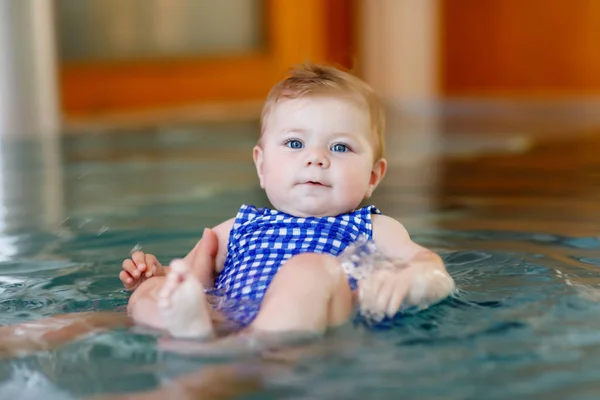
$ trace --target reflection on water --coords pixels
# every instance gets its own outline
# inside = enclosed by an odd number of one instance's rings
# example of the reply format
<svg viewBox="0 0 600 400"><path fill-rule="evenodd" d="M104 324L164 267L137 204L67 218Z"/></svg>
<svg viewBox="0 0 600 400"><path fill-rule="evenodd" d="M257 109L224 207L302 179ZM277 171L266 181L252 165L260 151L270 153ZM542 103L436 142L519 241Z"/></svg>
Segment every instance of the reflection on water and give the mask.
<svg viewBox="0 0 600 400"><path fill-rule="evenodd" d="M554 256L550 246L545 254L474 250L440 250L460 290L455 297L417 315L400 316L374 329L359 324L334 333L282 365L277 361L278 373L271 372L273 362L266 360L251 363L265 374L260 377L265 392L293 398L385 398L400 390L409 398L463 398L467 397L504 398L538 398L541 393L558 389L574 394L593 383L591 371L600 369L600 321L596 317L600 311L600 303L585 292L600 290L598 278L583 286L568 285L566 274L578 279L589 274L588 265L568 266ZM172 378L208 368L214 361L197 356L182 356L161 351L156 345L157 333L134 330L100 333L77 341L57 350L0 362L1 393L9 393L19 387L32 397L47 393L80 395L108 392L133 391L155 387ZM60 269L23 282L3 282L0 306L4 324L62 312L114 309L126 303L126 295L121 292L115 279L116 267L105 265L105 273L100 269L73 268L63 276ZM436 240L426 234L423 239ZM13 270L10 276L21 276Z"/></svg>
<svg viewBox="0 0 600 400"><path fill-rule="evenodd" d="M261 398L396 398L400 392L406 398L597 398L600 392L596 371L600 370L600 257L598 183L600 167L594 152L600 142L594 135L536 143L524 154L491 153L465 158L437 156L435 169L416 164L395 163L373 201L380 209L404 221L416 241L439 251L460 288L456 296L417 315L399 316L374 329L358 321L308 346L272 352L261 359L217 360L160 351L156 343L160 333L136 328L99 332L56 349L0 361L0 398L74 398L84 395L154 389L175 378L191 380L204 391L227 388L224 398L243 391ZM135 246L156 253L162 263L188 252L203 229L231 217L243 201L265 206L266 198L257 186L249 152L255 141L255 123L160 128L152 131L65 137L60 144L62 155L51 160L41 157L43 144L29 138L2 144L3 183L1 205L4 209L0 242L0 320L2 326L67 312L122 310L128 297L116 278L123 259ZM49 187L59 188L62 205L44 207ZM435 170L435 179L403 179L403 174L421 175Z"/></svg>

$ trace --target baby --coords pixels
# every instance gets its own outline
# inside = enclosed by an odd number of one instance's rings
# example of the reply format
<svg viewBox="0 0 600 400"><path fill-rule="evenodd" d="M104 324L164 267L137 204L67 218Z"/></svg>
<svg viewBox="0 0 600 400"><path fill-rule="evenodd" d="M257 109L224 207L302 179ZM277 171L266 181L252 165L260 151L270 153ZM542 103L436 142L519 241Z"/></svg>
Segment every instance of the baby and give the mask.
<svg viewBox="0 0 600 400"><path fill-rule="evenodd" d="M428 306L444 298L454 289L454 283L437 254L414 243L401 223L382 214L373 204L359 208L362 201L369 198L385 175L387 163L384 157L384 114L377 97L366 83L350 74L331 67L308 65L291 71L287 78L275 85L268 96L262 112L260 138L253 150L253 157L261 187L265 190L273 209L242 205L236 216L211 229L205 229L202 238L184 259L173 261L169 267L162 267L154 255L138 251L123 263L120 279L128 290L134 290L127 309L135 322L166 330L174 337L210 337L215 333L214 321L225 318L250 329L263 332L302 332L319 333L342 324L350 318L358 301L361 310L376 315L393 316L402 305ZM349 245L363 238L371 240L388 262L402 268L377 268L356 287L345 273L338 257ZM236 309L216 309L208 303L204 288L213 288L240 307Z"/></svg>

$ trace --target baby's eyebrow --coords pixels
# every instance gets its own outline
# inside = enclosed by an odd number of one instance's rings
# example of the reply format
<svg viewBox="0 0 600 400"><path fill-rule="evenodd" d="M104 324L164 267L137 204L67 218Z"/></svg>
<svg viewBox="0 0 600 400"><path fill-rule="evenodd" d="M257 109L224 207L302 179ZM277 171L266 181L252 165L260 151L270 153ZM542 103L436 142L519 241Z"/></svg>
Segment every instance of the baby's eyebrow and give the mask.
<svg viewBox="0 0 600 400"><path fill-rule="evenodd" d="M356 133L348 132L335 132L331 134L333 135L331 136L338 136L351 138L357 136L357 134Z"/></svg>
<svg viewBox="0 0 600 400"><path fill-rule="evenodd" d="M289 129L284 129L283 132L285 134L293 133L300 134L305 134L306 132L306 130L301 128L287 128Z"/></svg>
<svg viewBox="0 0 600 400"><path fill-rule="evenodd" d="M331 137L340 140L345 140L355 142L360 142L360 134L351 132L339 132L331 134Z"/></svg>

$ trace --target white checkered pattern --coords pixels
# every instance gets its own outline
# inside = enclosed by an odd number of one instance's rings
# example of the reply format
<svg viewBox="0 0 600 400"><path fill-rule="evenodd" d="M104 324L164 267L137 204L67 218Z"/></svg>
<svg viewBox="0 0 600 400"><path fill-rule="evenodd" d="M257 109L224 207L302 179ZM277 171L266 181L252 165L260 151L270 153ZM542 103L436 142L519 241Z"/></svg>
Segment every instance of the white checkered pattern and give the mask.
<svg viewBox="0 0 600 400"><path fill-rule="evenodd" d="M370 205L351 212L334 217L314 217L300 218L275 210L264 208L258 209L254 206L242 205L237 215L229 237L227 258L223 270L216 280L215 289L225 294L226 298L233 300L248 300L256 302L262 300L268 286L283 263L294 255L306 252L325 253L337 256L349 245L363 235L372 240L372 228L371 213L381 213L375 206ZM255 316L247 316L251 320Z"/></svg>

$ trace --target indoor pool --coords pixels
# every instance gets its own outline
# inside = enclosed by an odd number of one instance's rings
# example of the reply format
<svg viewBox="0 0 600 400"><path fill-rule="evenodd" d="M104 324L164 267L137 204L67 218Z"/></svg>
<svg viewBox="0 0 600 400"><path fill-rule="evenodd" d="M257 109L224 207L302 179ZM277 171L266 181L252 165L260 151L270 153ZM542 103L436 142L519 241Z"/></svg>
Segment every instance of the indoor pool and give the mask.
<svg viewBox="0 0 600 400"><path fill-rule="evenodd" d="M105 395L153 393L158 398L199 398L380 399L412 398L427 399L600 399L600 162L594 149L600 149L598 136L567 134L540 141L499 132L482 138L473 133L450 134L435 138L438 148L405 162L406 140L390 137L390 171L372 201L384 212L404 221L416 241L439 252L459 287L455 296L419 314L399 316L375 329L357 321L312 343L271 352L259 357L212 357L171 353L156 345L162 334L135 326L97 332L57 347L14 356L5 353L0 360L0 399L66 399ZM1 144L0 193L0 325L16 324L62 313L111 311L122 314L128 298L118 279L121 263L135 247L156 254L163 263L185 254L198 240L203 228L232 217L241 203L268 204L256 180L251 158L257 124L241 122L226 124L196 124L67 135L60 140L6 139Z"/></svg>

